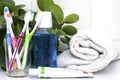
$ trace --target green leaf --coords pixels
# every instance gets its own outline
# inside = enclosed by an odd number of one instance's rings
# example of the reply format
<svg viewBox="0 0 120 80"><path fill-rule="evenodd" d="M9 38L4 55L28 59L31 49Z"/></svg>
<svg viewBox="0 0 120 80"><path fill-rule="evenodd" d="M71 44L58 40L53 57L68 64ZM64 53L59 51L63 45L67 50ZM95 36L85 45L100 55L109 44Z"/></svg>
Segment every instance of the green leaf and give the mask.
<svg viewBox="0 0 120 80"><path fill-rule="evenodd" d="M52 20L53 24L52 22L53 26L52 24L53 27L51 28L55 29L59 27L59 25L55 19L53 17Z"/></svg>
<svg viewBox="0 0 120 80"><path fill-rule="evenodd" d="M18 15L17 19L24 21L24 14L19 16Z"/></svg>
<svg viewBox="0 0 120 80"><path fill-rule="evenodd" d="M48 31L52 34L57 34L58 31L55 29L51 29Z"/></svg>
<svg viewBox="0 0 120 80"><path fill-rule="evenodd" d="M67 36L64 36L66 40L67 39L69 42L71 38Z"/></svg>
<svg viewBox="0 0 120 80"><path fill-rule="evenodd" d="M76 14L71 14L66 17L65 18L63 22L66 23L74 23L78 21L79 20L79 16Z"/></svg>
<svg viewBox="0 0 120 80"><path fill-rule="evenodd" d="M58 36L62 35L66 35L66 33L61 29L50 29L49 32L53 34L57 34Z"/></svg>
<svg viewBox="0 0 120 80"><path fill-rule="evenodd" d="M4 2L15 6L15 2L12 0L1 0Z"/></svg>
<svg viewBox="0 0 120 80"><path fill-rule="evenodd" d="M77 30L74 26L70 25L67 25L63 27L62 30L68 35L72 35L76 34Z"/></svg>
<svg viewBox="0 0 120 80"><path fill-rule="evenodd" d="M56 4L48 6L48 10L52 12L54 18L57 22L59 24L63 21L64 15L62 8Z"/></svg>
<svg viewBox="0 0 120 80"><path fill-rule="evenodd" d="M16 26L14 26L13 30L16 36L18 36L22 30L22 27L20 23L17 23Z"/></svg>
<svg viewBox="0 0 120 80"><path fill-rule="evenodd" d="M49 6L54 4L53 0L37 0L38 7L43 11L49 10L48 9Z"/></svg>
<svg viewBox="0 0 120 80"><path fill-rule="evenodd" d="M57 35L59 36L62 35L66 35L66 34L62 29L58 29Z"/></svg>
<svg viewBox="0 0 120 80"><path fill-rule="evenodd" d="M68 45L69 45L69 41L63 37L61 37L60 40L64 43Z"/></svg>
<svg viewBox="0 0 120 80"><path fill-rule="evenodd" d="M18 16L16 17L17 16L13 16L14 19L16 19L16 21L19 20L24 21L25 12L27 12L25 10L21 9L19 9L18 12Z"/></svg>
<svg viewBox="0 0 120 80"><path fill-rule="evenodd" d="M25 15L26 11L22 9L19 9L18 12L18 17L22 15Z"/></svg>

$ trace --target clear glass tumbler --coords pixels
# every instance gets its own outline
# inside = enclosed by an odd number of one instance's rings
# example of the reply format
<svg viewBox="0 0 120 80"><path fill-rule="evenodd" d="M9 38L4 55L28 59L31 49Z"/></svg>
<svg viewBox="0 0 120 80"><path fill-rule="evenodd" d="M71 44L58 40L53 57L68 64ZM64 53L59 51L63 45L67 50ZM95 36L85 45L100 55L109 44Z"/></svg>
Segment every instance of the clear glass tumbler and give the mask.
<svg viewBox="0 0 120 80"><path fill-rule="evenodd" d="M4 40L5 44L5 51L6 65L6 72L8 76L13 77L24 77L28 75L28 70L31 66L31 54L32 50L31 52L32 46L32 41L29 42L29 44L25 44L25 42L24 44L25 40L22 41L22 45L21 43L19 50L18 48L18 51L15 52L15 51L15 49L10 41L7 41L7 39ZM28 48L26 48L27 46L25 45L29 45ZM15 53L15 55L13 54Z"/></svg>

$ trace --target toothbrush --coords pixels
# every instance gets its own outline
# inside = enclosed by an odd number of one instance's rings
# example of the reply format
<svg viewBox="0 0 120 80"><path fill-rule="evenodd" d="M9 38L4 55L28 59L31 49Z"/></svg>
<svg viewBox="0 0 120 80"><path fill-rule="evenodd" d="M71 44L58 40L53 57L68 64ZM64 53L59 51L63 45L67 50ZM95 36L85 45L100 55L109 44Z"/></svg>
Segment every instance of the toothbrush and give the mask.
<svg viewBox="0 0 120 80"><path fill-rule="evenodd" d="M29 37L30 40L31 38L32 37L34 33L37 28L37 27L39 24L41 20L42 14L42 12L40 11L38 11L36 16L35 19L36 23L33 29L29 35L30 35L30 39ZM23 53L25 49L25 47L24 45L20 53L19 57L22 58Z"/></svg>
<svg viewBox="0 0 120 80"><path fill-rule="evenodd" d="M5 7L4 10L4 16L6 20L8 28L9 28L9 32L11 37L10 40L10 42L12 42L13 47L15 50L16 39L12 30L11 23L12 25L13 21L11 15L10 15L8 7ZM16 59L18 68L20 69L21 65L20 59L19 58L18 53L17 51ZM12 54L12 50L11 53ZM11 40L11 39L12 39L13 40ZM9 52L10 52L10 51L9 50ZM11 56L12 56L13 55L11 55Z"/></svg>
<svg viewBox="0 0 120 80"><path fill-rule="evenodd" d="M12 56L12 47L11 47L11 35L10 35L10 29L9 26L12 23L12 20L9 21L9 20L6 19L9 18L10 16L9 14L5 14L6 13L9 11L6 8L4 9L4 17L6 21L6 24L7 24L7 28L6 28L7 30L6 30L6 41L8 46L8 56L9 56L9 62ZM11 22L10 22L11 21Z"/></svg>
<svg viewBox="0 0 120 80"><path fill-rule="evenodd" d="M26 30L25 42L23 48L25 48L24 51L25 49L24 54L22 60L22 65L21 69L23 70L25 68L27 59L28 49L30 38L29 29L29 25L27 25ZM33 12L32 10L31 12L31 16L30 14L31 18L32 21L33 18L33 14L32 16Z"/></svg>
<svg viewBox="0 0 120 80"><path fill-rule="evenodd" d="M30 18L29 14L30 14L32 13L28 11L25 15L24 19L25 23L21 32L18 37L15 47L14 52L10 61L8 69L8 72L11 72L12 67L16 56L18 50L20 46L23 39L25 30L28 24L29 24Z"/></svg>
<svg viewBox="0 0 120 80"><path fill-rule="evenodd" d="M13 48L15 51L16 39L12 29L11 24L10 26L10 30L12 43ZM19 70L21 67L21 63L19 58L18 51L16 53L16 57L15 58L17 62L17 66ZM11 16L11 18L12 18L12 17Z"/></svg>

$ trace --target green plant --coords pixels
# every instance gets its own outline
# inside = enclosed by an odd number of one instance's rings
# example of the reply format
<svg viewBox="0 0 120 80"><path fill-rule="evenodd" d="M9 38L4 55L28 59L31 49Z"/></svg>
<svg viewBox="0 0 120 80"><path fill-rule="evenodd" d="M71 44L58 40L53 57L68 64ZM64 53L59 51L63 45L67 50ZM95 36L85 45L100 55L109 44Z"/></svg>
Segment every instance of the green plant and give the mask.
<svg viewBox="0 0 120 80"><path fill-rule="evenodd" d="M64 13L62 9L59 5L55 4L53 0L37 0L38 6L40 9L40 10L45 11L51 11L53 16L52 20L53 18L53 27L50 31L51 33L56 34L57 34L61 41L66 44L69 45L70 37L70 36L74 35L77 31L77 29L72 25L70 24L77 22L79 20L79 16L78 15L74 13L69 15L64 18Z"/></svg>

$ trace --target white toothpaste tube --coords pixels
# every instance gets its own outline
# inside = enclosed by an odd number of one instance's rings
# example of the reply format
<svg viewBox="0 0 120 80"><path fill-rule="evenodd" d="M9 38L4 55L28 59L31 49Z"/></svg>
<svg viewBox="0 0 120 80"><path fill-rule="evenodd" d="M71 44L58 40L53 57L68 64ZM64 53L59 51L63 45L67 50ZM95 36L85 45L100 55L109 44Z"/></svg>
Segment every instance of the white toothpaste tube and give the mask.
<svg viewBox="0 0 120 80"><path fill-rule="evenodd" d="M88 72L84 71L77 70L73 69L59 68L45 67L38 67L38 69L29 69L29 75L32 76L38 76L40 78L50 78L48 77L53 78L73 78L71 77L75 78L73 77L77 78L90 77L94 77L93 73Z"/></svg>

